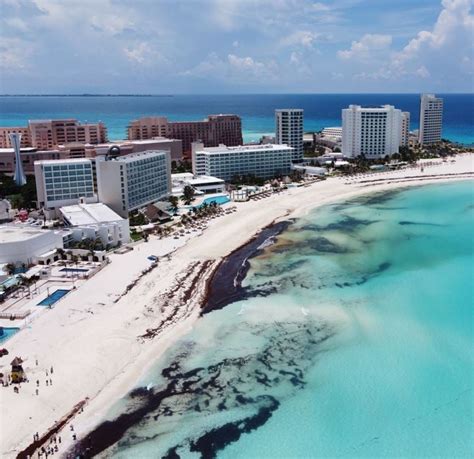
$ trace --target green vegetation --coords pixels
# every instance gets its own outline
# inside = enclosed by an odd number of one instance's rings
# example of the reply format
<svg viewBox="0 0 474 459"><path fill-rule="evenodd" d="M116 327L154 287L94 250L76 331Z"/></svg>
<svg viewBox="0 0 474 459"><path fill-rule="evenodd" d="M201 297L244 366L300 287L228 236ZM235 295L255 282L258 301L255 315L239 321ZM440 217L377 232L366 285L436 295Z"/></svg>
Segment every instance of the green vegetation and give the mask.
<svg viewBox="0 0 474 459"><path fill-rule="evenodd" d="M184 187L182 199L186 205L190 205L190 204L194 199L195 192L193 188L190 186L188 185Z"/></svg>
<svg viewBox="0 0 474 459"><path fill-rule="evenodd" d="M95 250L99 251L107 249L103 244L101 238L94 239L84 239L80 241L74 241L70 243L69 248L72 249L76 249L91 250L91 251ZM62 259L64 255L64 251L60 252L62 249L58 249L57 252Z"/></svg>
<svg viewBox="0 0 474 459"><path fill-rule="evenodd" d="M36 186L34 176L27 176L27 183L22 187L17 186L14 182L12 177L10 177L4 174L0 174L0 198L7 198L11 203L13 208L19 209L23 208L27 209L36 208L36 202L37 198L36 193Z"/></svg>
<svg viewBox="0 0 474 459"><path fill-rule="evenodd" d="M172 196L169 196L168 200L170 203L172 209L175 213L178 209L179 203L179 198L175 196L171 195Z"/></svg>
<svg viewBox="0 0 474 459"><path fill-rule="evenodd" d="M239 186L240 185L261 186L265 185L265 179L251 175L237 175L233 176L230 182L233 185Z"/></svg>
<svg viewBox="0 0 474 459"><path fill-rule="evenodd" d="M129 220L130 226L136 226L145 225L147 222L145 217L142 213L138 212L134 212L129 215Z"/></svg>
<svg viewBox="0 0 474 459"><path fill-rule="evenodd" d="M172 173L179 173L192 172L192 163L186 160L181 160L183 161L172 161L171 163Z"/></svg>

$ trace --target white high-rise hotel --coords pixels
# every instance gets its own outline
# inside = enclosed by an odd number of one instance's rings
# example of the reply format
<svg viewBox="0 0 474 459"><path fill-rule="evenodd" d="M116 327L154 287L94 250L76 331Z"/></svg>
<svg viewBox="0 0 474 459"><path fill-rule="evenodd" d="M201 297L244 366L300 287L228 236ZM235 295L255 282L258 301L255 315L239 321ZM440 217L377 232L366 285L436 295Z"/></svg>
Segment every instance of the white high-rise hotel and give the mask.
<svg viewBox="0 0 474 459"><path fill-rule="evenodd" d="M402 137L408 137L409 122L409 118L399 110L390 105L386 105L379 107L362 107L358 105L350 105L349 108L342 110L342 151L345 156L352 157L364 156L368 159L374 159L383 158L398 152L401 144L402 146Z"/></svg>
<svg viewBox="0 0 474 459"><path fill-rule="evenodd" d="M303 144L303 109L275 109L276 135L276 144L284 144L293 148L292 160L296 162L303 160L304 153Z"/></svg>
<svg viewBox="0 0 474 459"><path fill-rule="evenodd" d="M431 144L441 141L443 107L443 99L435 97L433 94L422 94L420 102L420 117L419 140L420 144Z"/></svg>

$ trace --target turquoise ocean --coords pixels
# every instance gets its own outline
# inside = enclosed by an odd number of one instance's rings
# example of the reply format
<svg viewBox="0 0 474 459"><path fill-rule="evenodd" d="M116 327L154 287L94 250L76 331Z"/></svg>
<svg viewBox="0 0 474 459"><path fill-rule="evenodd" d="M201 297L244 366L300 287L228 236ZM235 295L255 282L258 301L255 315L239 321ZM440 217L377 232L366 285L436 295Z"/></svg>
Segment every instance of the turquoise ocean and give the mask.
<svg viewBox="0 0 474 459"><path fill-rule="evenodd" d="M278 108L304 108L304 127L306 131L318 131L325 127L341 125L341 109L353 104L368 106L389 104L411 113L411 129L417 129L419 121L419 94L243 94L241 95L192 95L146 96L0 96L0 126L12 126L25 125L31 119L75 118L83 122L103 121L108 129L109 138L113 140L126 138L126 129L130 120L145 116L165 116L172 120L199 120L210 114L223 113L233 113L242 116L244 142L259 140L262 135L274 133L274 110ZM443 129L443 138L466 144L474 144L474 94L441 94L444 100Z"/></svg>
<svg viewBox="0 0 474 459"><path fill-rule="evenodd" d="M204 315L189 333L159 359L140 385L109 412L109 432L126 424L118 440L104 453L115 458L234 458L394 457L415 458L424 457L465 458L474 456L474 283L474 198L472 182L465 182L431 185L363 196L346 202L323 206L292 222L281 234L266 243L250 261L250 268L242 284L247 294L240 300Z"/></svg>

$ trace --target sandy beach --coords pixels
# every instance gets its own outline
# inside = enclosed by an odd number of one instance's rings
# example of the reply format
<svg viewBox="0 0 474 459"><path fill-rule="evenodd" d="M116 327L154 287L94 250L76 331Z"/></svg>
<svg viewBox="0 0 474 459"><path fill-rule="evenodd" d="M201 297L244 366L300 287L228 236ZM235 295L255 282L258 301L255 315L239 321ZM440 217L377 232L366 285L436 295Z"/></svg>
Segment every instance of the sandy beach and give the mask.
<svg viewBox="0 0 474 459"><path fill-rule="evenodd" d="M6 458L15 457L32 443L36 433L41 436L67 415L72 413L60 431L59 453L65 452L76 434L78 439L100 422L114 403L137 383L161 354L190 329L199 317L207 280L222 258L246 242L261 229L275 221L302 216L315 207L369 193L444 181L474 179L474 155L464 154L451 161L425 166L390 172L368 174L354 178L335 177L306 186L293 188L261 200L235 204L237 212L215 218L203 233L179 239L150 237L150 242L137 244L132 252L111 255L111 263L85 283L69 294L52 309L38 315L23 329L4 344L11 354L0 359L0 372L8 373L10 361L16 356L22 357L29 382L21 385L17 395L12 386L0 387L0 455ZM147 256L152 254L160 257L156 267L143 276L142 271L151 266ZM84 406L73 413L74 406L84 401ZM146 336L149 329L156 330L151 338ZM135 286L126 293L126 286L134 282Z"/></svg>

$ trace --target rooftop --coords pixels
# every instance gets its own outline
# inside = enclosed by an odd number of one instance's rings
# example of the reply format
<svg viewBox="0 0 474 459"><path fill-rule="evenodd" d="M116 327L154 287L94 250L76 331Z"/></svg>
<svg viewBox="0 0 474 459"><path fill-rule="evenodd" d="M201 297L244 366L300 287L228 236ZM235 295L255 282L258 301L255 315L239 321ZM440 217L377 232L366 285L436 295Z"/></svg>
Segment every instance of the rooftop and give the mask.
<svg viewBox="0 0 474 459"><path fill-rule="evenodd" d="M46 234L50 232L50 230L45 230L33 228L29 226L17 225L0 225L0 244L4 243L8 243L19 242L41 237Z"/></svg>
<svg viewBox="0 0 474 459"><path fill-rule="evenodd" d="M74 158L70 159L65 159L49 160L45 160L35 161L35 165L37 164L42 165L46 165L75 164L88 164L91 162L90 159L86 158Z"/></svg>
<svg viewBox="0 0 474 459"><path fill-rule="evenodd" d="M66 206L59 209L61 213L71 226L78 226L102 223L107 222L113 222L123 220L120 216L107 206L101 203L95 203L91 204L81 204Z"/></svg>
<svg viewBox="0 0 474 459"><path fill-rule="evenodd" d="M118 157L110 161L126 162L130 162L134 161L138 159L144 159L154 157L158 155L164 155L162 154L168 155L168 151L164 150L146 150L148 151L135 153L120 157Z"/></svg>
<svg viewBox="0 0 474 459"><path fill-rule="evenodd" d="M221 145L217 147L206 147L196 150L196 152L201 153L215 154L230 153L240 153L260 151L291 151L294 149L284 144L264 144L262 145L247 145L228 147L230 146Z"/></svg>

